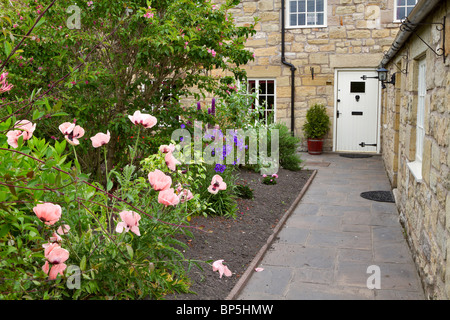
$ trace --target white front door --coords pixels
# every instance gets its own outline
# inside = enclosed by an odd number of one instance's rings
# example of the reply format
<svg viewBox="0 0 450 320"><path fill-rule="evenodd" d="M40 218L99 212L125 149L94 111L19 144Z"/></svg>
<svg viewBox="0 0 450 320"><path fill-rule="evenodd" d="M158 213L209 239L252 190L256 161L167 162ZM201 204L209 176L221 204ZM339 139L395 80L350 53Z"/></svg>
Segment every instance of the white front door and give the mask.
<svg viewBox="0 0 450 320"><path fill-rule="evenodd" d="M380 85L378 79L372 77L377 77L377 72L374 70L361 71L363 70L344 70L337 71L336 92L335 117L335 150L339 152L377 152L379 149L378 133L379 113L379 91ZM368 76L365 80L361 77Z"/></svg>

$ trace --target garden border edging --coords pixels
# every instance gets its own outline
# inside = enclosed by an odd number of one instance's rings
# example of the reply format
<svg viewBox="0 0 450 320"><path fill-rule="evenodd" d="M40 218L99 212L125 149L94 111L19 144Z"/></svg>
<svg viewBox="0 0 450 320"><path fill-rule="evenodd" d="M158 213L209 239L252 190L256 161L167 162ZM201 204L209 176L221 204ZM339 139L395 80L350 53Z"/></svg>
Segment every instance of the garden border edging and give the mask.
<svg viewBox="0 0 450 320"><path fill-rule="evenodd" d="M316 168L312 173L308 180L297 197L289 208L285 213L278 223L274 229L273 233L269 237L264 245L263 245L254 258L250 263L248 267L240 279L225 299L226 300L235 300L238 295L247 283L253 273L255 268L261 261L265 254L272 244L278 234L279 233L289 217L297 206L297 205L309 187L316 175L318 170Z"/></svg>

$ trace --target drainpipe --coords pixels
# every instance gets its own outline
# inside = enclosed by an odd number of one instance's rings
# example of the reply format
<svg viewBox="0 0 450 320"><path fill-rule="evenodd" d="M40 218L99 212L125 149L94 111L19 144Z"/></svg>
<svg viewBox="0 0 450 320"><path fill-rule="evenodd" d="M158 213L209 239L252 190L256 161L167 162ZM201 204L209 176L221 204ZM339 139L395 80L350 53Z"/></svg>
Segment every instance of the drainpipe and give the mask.
<svg viewBox="0 0 450 320"><path fill-rule="evenodd" d="M282 50L281 59L282 64L287 66L290 67L291 73L291 133L293 137L294 135L295 121L294 112L295 90L295 73L296 69L294 65L290 63L286 62L285 57L285 0L282 0L281 15L281 35L282 39L281 50Z"/></svg>

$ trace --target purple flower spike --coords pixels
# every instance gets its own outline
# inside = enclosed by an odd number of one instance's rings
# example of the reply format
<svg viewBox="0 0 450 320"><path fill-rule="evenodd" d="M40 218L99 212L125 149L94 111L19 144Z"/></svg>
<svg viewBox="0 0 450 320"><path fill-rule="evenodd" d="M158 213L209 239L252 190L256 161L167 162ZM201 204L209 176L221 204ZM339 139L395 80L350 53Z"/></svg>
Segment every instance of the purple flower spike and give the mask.
<svg viewBox="0 0 450 320"><path fill-rule="evenodd" d="M213 98L212 101L211 113L214 115L215 115L215 101L216 103L215 98Z"/></svg>
<svg viewBox="0 0 450 320"><path fill-rule="evenodd" d="M200 111L201 110L201 106L200 102L197 102L197 110Z"/></svg>

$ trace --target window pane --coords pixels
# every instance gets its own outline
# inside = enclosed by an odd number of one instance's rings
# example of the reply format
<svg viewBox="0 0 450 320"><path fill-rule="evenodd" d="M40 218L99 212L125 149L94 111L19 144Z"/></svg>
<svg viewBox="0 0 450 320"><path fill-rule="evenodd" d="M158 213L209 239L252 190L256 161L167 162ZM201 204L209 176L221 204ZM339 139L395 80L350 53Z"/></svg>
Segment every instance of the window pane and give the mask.
<svg viewBox="0 0 450 320"><path fill-rule="evenodd" d="M297 1L290 1L290 12L293 13L297 12Z"/></svg>
<svg viewBox="0 0 450 320"><path fill-rule="evenodd" d="M322 13L318 13L317 16L317 25L324 25L324 14Z"/></svg>
<svg viewBox="0 0 450 320"><path fill-rule="evenodd" d="M324 0L317 0L316 3L316 10L317 12L321 12L324 11Z"/></svg>
<svg viewBox="0 0 450 320"><path fill-rule="evenodd" d="M415 5L417 1L415 0L407 0L407 5L415 6L413 5Z"/></svg>
<svg viewBox="0 0 450 320"><path fill-rule="evenodd" d="M350 87L350 92L353 93L365 93L365 82L351 82Z"/></svg>
<svg viewBox="0 0 450 320"><path fill-rule="evenodd" d="M261 94L265 95L267 92L267 86L266 81L261 80L260 82L259 80L260 94Z"/></svg>
<svg viewBox="0 0 450 320"><path fill-rule="evenodd" d="M267 108L273 110L274 108L275 101L275 97L273 96L269 96L267 97L267 101L268 105Z"/></svg>
<svg viewBox="0 0 450 320"><path fill-rule="evenodd" d="M308 13L307 16L307 25L315 25L315 14L313 13Z"/></svg>
<svg viewBox="0 0 450 320"><path fill-rule="evenodd" d="M268 94L274 94L274 88L275 86L274 81L270 81L272 80L268 81L267 80L267 84L268 90L267 89Z"/></svg>
<svg viewBox="0 0 450 320"><path fill-rule="evenodd" d="M397 8L397 19L400 20L405 18L406 17L405 13L405 9L404 7L400 8L401 7Z"/></svg>
<svg viewBox="0 0 450 320"><path fill-rule="evenodd" d="M307 11L310 12L314 12L315 10L315 0L308 0L307 3Z"/></svg>
<svg viewBox="0 0 450 320"><path fill-rule="evenodd" d="M306 25L306 23L305 14L299 14L298 17L298 25Z"/></svg>
<svg viewBox="0 0 450 320"><path fill-rule="evenodd" d="M300 12L301 13L306 11L305 8L305 0L300 0L302 1L298 1L298 12Z"/></svg>
<svg viewBox="0 0 450 320"><path fill-rule="evenodd" d="M404 6L405 4L405 0L397 0L397 5L400 6Z"/></svg>
<svg viewBox="0 0 450 320"><path fill-rule="evenodd" d="M290 17L290 26L297 26L297 14L291 14Z"/></svg>

